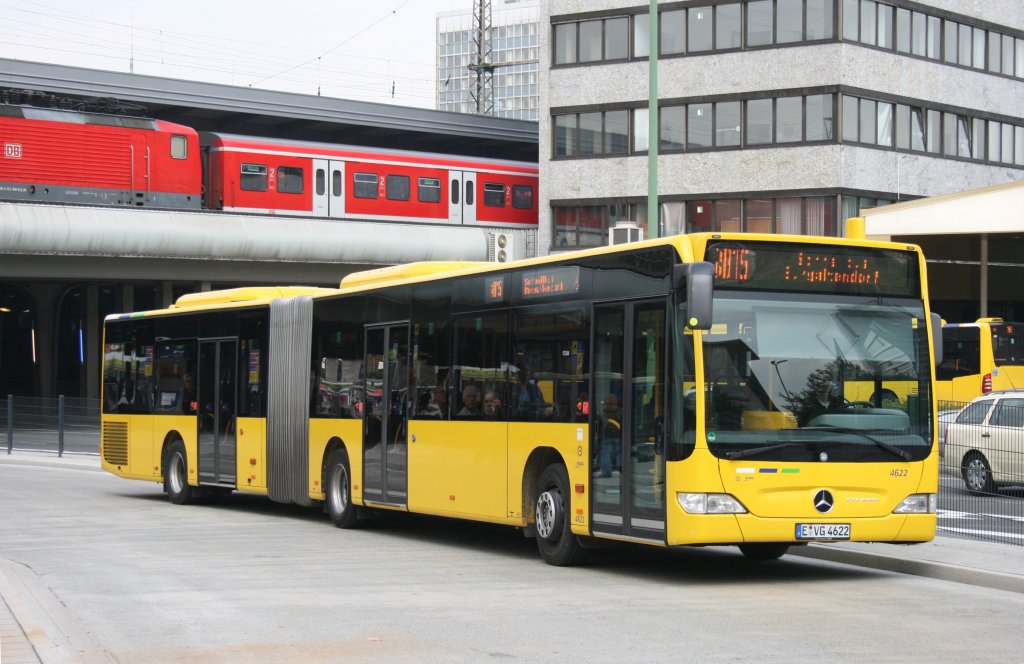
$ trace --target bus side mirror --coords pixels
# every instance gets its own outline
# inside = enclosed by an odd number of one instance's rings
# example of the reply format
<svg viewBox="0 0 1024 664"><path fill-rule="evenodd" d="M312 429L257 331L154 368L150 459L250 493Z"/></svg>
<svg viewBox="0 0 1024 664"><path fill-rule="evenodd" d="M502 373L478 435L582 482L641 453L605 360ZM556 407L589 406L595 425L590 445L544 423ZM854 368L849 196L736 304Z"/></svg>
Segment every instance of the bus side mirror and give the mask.
<svg viewBox="0 0 1024 664"><path fill-rule="evenodd" d="M710 330L712 322L713 300L713 284L714 266L708 262L696 262L677 266L673 272L678 287L680 277L685 277L686 287L687 315L687 327L694 330Z"/></svg>
<svg viewBox="0 0 1024 664"><path fill-rule="evenodd" d="M943 350L942 321L941 316L937 313L930 313L934 363L937 367L943 362Z"/></svg>

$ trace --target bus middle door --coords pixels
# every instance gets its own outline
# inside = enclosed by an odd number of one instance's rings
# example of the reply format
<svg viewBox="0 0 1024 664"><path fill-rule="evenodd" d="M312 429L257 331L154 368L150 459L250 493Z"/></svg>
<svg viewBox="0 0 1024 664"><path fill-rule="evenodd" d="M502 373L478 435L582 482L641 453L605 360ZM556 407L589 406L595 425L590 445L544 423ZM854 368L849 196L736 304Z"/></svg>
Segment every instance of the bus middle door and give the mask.
<svg viewBox="0 0 1024 664"><path fill-rule="evenodd" d="M606 533L659 542L664 542L665 525L664 454L660 447L663 437L667 355L666 302L662 299L595 305L593 321L593 383L591 415L591 469L592 529L594 533Z"/></svg>
<svg viewBox="0 0 1024 664"><path fill-rule="evenodd" d="M365 502L392 505L407 505L407 461L408 375L409 332L407 323L378 326L367 326L364 370L365 376L363 419L363 493Z"/></svg>
<svg viewBox="0 0 1024 664"><path fill-rule="evenodd" d="M235 487L236 481L236 445L235 422L237 391L237 339L201 339L199 343L197 411L198 425L198 455L199 479L201 483Z"/></svg>

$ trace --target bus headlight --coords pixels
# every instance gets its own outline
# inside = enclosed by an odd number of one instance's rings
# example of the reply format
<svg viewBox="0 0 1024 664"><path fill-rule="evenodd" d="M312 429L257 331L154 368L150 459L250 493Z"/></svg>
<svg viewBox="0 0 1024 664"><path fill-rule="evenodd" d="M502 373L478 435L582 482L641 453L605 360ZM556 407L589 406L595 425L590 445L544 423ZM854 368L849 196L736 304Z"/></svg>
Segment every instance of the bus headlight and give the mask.
<svg viewBox="0 0 1024 664"><path fill-rule="evenodd" d="M913 494L904 499L892 512L896 514L917 514L936 513L937 505L937 494L933 493Z"/></svg>
<svg viewBox="0 0 1024 664"><path fill-rule="evenodd" d="M747 513L746 509L736 498L729 494L717 493L677 493L677 500L684 511L691 514L732 514Z"/></svg>

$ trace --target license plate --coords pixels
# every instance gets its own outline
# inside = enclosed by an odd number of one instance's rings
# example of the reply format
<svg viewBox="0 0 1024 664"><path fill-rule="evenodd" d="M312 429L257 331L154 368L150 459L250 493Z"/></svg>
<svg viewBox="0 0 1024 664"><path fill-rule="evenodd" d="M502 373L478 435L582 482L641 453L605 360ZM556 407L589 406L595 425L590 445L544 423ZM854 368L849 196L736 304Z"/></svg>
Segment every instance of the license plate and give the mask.
<svg viewBox="0 0 1024 664"><path fill-rule="evenodd" d="M850 540L850 524L796 524L796 539L801 540Z"/></svg>

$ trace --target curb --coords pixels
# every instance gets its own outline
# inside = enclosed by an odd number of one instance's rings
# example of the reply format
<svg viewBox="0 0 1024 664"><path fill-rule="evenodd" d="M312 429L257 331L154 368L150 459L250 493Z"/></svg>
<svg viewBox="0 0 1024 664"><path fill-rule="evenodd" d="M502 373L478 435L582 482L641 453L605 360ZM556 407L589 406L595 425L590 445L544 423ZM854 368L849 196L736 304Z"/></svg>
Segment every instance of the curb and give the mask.
<svg viewBox="0 0 1024 664"><path fill-rule="evenodd" d="M1024 594L1024 577L978 568L957 566L940 562L902 558L888 555L855 551L843 548L812 545L790 548L789 554L803 557L866 567L966 584L975 586Z"/></svg>

